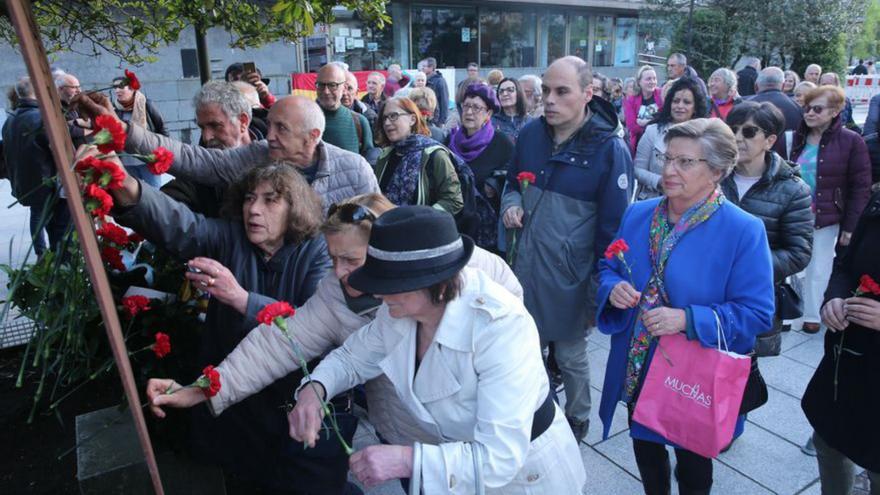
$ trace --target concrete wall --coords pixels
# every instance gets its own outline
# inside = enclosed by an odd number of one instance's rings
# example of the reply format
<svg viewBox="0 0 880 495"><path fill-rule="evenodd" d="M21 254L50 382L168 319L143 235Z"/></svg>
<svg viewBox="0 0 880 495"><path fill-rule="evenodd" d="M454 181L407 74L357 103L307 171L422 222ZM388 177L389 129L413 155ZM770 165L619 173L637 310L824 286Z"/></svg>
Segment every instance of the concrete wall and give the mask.
<svg viewBox="0 0 880 495"><path fill-rule="evenodd" d="M122 74L122 68L132 68L142 83L142 92L157 105L172 136L185 141L197 142L199 138L198 129L195 125L191 99L200 86L199 78L184 78L180 49L195 48L194 31L190 28L182 32L178 42L163 48L157 53L157 61L140 67L130 67L115 57L104 52L96 56L82 55L91 52L90 44L77 47L78 53L70 52L60 53L50 56L50 65L64 70L78 77L84 90L109 86L113 78ZM275 95L285 95L290 93L290 73L295 71L297 66L296 46L292 43L276 42L255 49L243 50L231 49L228 45L230 35L221 29L211 29L207 35L207 41L213 78L222 78L228 65L234 62L254 61L263 74L271 79L270 87ZM26 68L17 49L4 44L0 46L0 56L4 69L0 74L0 86L3 90L0 107L5 109L8 105L5 96L6 89L14 84L18 77L26 74Z"/></svg>

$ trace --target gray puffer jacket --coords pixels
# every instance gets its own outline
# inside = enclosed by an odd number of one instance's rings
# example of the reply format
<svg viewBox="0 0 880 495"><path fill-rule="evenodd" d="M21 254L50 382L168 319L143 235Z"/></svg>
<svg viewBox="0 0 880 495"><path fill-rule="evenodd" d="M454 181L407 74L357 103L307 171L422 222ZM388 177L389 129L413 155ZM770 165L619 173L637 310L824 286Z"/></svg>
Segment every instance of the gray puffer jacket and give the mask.
<svg viewBox="0 0 880 495"><path fill-rule="evenodd" d="M775 283L779 283L787 277L803 270L809 262L811 257L814 219L811 207L812 200L810 188L797 174L795 170L776 153L770 152L767 159L769 163L761 179L740 199L733 174L723 180L721 186L727 199L763 221L766 230L772 257Z"/></svg>
<svg viewBox="0 0 880 495"><path fill-rule="evenodd" d="M170 170L172 175L205 185L226 187L233 183L250 168L269 163L267 141L259 141L246 146L224 150L209 149L180 142L151 132L136 125L129 125L126 152L148 154L161 145L174 153L174 161ZM361 194L379 192L379 187L373 170L363 157L322 141L318 146L319 159L317 175L311 186L322 199L324 212L334 203Z"/></svg>

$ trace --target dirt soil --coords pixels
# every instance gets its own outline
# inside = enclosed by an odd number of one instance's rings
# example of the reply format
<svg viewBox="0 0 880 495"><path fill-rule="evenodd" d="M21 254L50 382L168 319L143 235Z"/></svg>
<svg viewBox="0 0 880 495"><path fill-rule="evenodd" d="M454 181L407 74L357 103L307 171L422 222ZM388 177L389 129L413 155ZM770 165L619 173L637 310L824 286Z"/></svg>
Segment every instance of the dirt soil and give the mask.
<svg viewBox="0 0 880 495"><path fill-rule="evenodd" d="M55 414L36 414L31 425L27 423L39 377L34 373L26 374L23 388L14 387L25 347L0 350L0 494L78 494L79 490L76 475L76 452L72 451L59 460L58 456L75 445L75 416L120 403L123 396L120 381L114 369L93 381L62 402L59 408L63 425ZM43 404L42 411L48 407Z"/></svg>

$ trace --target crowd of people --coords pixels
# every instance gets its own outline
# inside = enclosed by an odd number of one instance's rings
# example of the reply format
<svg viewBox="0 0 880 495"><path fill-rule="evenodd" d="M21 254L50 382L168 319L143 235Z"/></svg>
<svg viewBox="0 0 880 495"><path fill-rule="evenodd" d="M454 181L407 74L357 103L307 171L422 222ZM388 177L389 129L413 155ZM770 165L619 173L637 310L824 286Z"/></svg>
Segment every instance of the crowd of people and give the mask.
<svg viewBox="0 0 880 495"><path fill-rule="evenodd" d="M579 493L587 480L578 446L592 426L588 337L594 328L612 337L599 412L607 438L617 403L627 404L635 458L646 494L670 493L671 471L666 446L675 448L679 493L710 493L713 460L673 442L632 418L661 337L681 335L705 348L722 347L759 361L780 353L782 331L825 332L825 354L804 396L803 408L815 432L805 448L817 454L823 493L850 493L855 463L867 469L876 489L880 486L880 439L871 414L880 399L872 388L880 376L880 298L860 288L865 276L880 281L880 164L874 151L880 119L880 94L872 100L863 133L857 125L837 75L810 64L803 76L748 58L742 71L719 68L704 81L681 53L668 58L663 84L657 67L643 66L625 80L603 77L577 56L558 58L541 74L514 78L470 64L467 77L451 91L432 57L421 61L417 73L406 73L396 64L369 74L361 99L357 79L342 63L328 63L316 73L316 99L273 95L261 73L233 63L222 81L208 81L192 99L202 139L195 146L171 139L152 101L122 80L114 84L112 101L100 92L83 93L74 75L58 72L55 80L72 139L84 156L99 154L91 143L92 122L100 115L114 116L126 131L126 152L144 155L161 146L173 152L172 181L162 185L139 164L111 156L124 170L123 186L112 191L115 220L190 266L186 277L211 296L196 365L215 364L223 386L214 397L180 384L193 377L151 378L146 390L154 415L165 418L168 408L190 408L193 453L223 468L231 493L359 493L346 477L349 471L367 488L396 478L409 493ZM29 209L37 254L55 245L71 220L52 180L54 168L30 80L22 78L15 87L16 109L3 127L4 154L15 197ZM350 441L357 423L351 404L363 393L363 407L381 442L348 456L323 430L324 401L333 399L342 437ZM298 308L288 321L298 354L282 334L262 328L256 314L278 300ZM743 404L727 448L743 432L747 408ZM305 360L316 366L308 377L297 373ZM622 239L626 252L608 253ZM45 224L49 246L38 229Z"/></svg>

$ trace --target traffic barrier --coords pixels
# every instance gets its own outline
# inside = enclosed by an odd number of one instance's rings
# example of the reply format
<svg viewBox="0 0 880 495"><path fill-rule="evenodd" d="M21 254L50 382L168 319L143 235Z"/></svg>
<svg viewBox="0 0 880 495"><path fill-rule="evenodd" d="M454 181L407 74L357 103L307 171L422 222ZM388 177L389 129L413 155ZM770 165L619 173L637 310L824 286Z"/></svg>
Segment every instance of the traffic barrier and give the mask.
<svg viewBox="0 0 880 495"><path fill-rule="evenodd" d="M847 97L855 104L862 104L866 103L875 95L880 93L880 75L847 76L847 81L845 91Z"/></svg>

